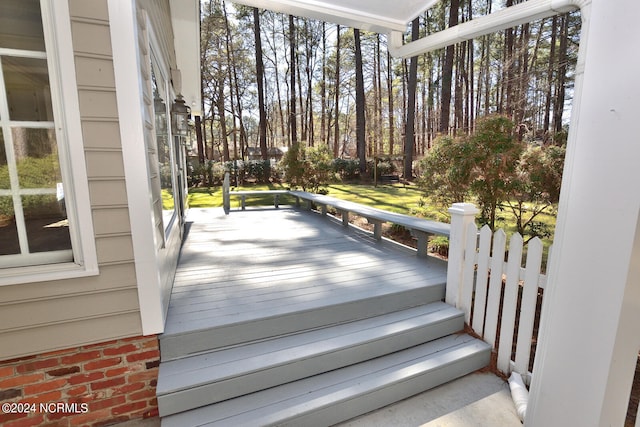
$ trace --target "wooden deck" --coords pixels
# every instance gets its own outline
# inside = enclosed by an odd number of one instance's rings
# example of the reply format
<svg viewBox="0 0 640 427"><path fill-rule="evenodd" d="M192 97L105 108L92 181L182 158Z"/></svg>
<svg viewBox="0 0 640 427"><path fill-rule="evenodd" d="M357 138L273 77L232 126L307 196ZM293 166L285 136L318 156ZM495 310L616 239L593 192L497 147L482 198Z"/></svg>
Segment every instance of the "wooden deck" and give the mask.
<svg viewBox="0 0 640 427"><path fill-rule="evenodd" d="M232 212L227 216L222 209L197 209L189 211L189 225L176 276L164 333L160 337L161 360L156 391L159 411L165 427L216 425L258 426L273 425L332 425L421 392L484 367L489 362L490 345L462 333L464 323L463 312L442 302L445 294L446 264L437 259L418 257L416 251L355 228L343 226L341 221L305 210L266 208Z"/></svg>
<svg viewBox="0 0 640 427"><path fill-rule="evenodd" d="M423 292L430 284L443 284L446 278L445 264L435 259L424 260L416 257L415 251L387 241L375 241L370 234L340 225L338 221L309 212L290 209L271 209L236 211L226 216L221 209L191 209L188 219L188 231L180 259L170 303L164 336L165 342L173 335L195 334L191 337L197 340L198 331L254 321L265 327L266 318L311 310L392 293L407 291ZM217 334L218 347L235 344L225 339L225 334ZM265 334L257 326L256 334ZM163 350L163 358L172 356Z"/></svg>

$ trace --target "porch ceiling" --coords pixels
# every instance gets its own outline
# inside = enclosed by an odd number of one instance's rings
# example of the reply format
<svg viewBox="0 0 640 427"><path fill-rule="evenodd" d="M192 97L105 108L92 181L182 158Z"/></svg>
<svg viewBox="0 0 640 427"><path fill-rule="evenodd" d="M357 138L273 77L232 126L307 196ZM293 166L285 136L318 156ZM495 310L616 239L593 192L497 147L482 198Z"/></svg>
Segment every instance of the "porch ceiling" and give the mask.
<svg viewBox="0 0 640 427"><path fill-rule="evenodd" d="M394 1L386 0L231 0L237 3L294 15L326 21L361 29L383 33L391 31L405 31L409 22L439 1L440 0L398 0Z"/></svg>

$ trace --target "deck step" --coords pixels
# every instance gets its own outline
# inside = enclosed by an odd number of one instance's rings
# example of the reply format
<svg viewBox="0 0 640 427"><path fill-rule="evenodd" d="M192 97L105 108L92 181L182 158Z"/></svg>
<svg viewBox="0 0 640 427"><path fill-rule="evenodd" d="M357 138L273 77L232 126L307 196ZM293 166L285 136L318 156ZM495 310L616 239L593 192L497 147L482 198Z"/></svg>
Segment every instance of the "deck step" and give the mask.
<svg viewBox="0 0 640 427"><path fill-rule="evenodd" d="M361 289L352 284L348 287L325 289L327 296L321 299L314 296L292 297L292 302L273 307L273 302L263 303L265 313L255 309L243 311L240 307L236 313L227 313L216 318L206 316L197 312L193 314L194 318L184 322L168 322L167 330L160 336L161 356L162 361L169 361L244 343L367 318L439 301L444 298L445 288L442 275L434 272L431 277L425 274L419 286L412 282L407 284L397 283L390 287L385 283L378 285L364 282ZM259 302L251 302L255 306L259 306Z"/></svg>
<svg viewBox="0 0 640 427"><path fill-rule="evenodd" d="M160 415L163 416L188 410L225 400L349 365L404 349L460 331L464 321L462 312L442 302L439 302L374 317L267 340L161 363L157 391Z"/></svg>
<svg viewBox="0 0 640 427"><path fill-rule="evenodd" d="M162 418L162 427L215 426L312 426L328 426L357 416L398 401L472 372L487 365L490 357L490 345L466 335L453 334L443 338L359 363L247 395Z"/></svg>

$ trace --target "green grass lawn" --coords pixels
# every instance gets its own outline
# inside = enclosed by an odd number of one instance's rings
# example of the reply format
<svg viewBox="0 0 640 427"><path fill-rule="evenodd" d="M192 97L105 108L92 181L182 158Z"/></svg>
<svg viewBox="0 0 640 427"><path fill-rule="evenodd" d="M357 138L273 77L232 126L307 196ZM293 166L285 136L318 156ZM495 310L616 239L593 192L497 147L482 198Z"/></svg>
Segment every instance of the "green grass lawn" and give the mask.
<svg viewBox="0 0 640 427"><path fill-rule="evenodd" d="M189 189L188 200L189 207L222 207L222 186L207 188L193 188ZM290 187L280 184L271 184L264 184L248 185L236 187L232 187L232 191L238 191L249 190L253 191L264 190L284 190ZM246 206L272 206L274 202L273 194L263 196L246 196ZM293 204L295 201L294 197L281 195L279 199L282 205ZM240 197L231 197L231 208L235 209L240 207Z"/></svg>
<svg viewBox="0 0 640 427"><path fill-rule="evenodd" d="M339 184L332 184L326 187L330 196L398 213L417 216L442 222L449 222L449 215L446 207L438 206L430 202L423 192L416 185L391 184L381 185L349 184L341 183ZM222 187L212 187L210 188L193 188L189 190L188 201L190 207L222 207ZM503 228L509 237L516 231L516 225L512 213L507 209L498 212L496 228ZM247 190L263 190L288 189L288 185L278 184L257 184L231 188L236 191ZM246 197L246 206L273 206L273 195ZM536 220L546 223L552 231L555 224L555 215L547 214L540 214ZM296 201L290 196L280 196L280 205L291 205ZM240 206L240 197L231 197L231 208L237 210ZM542 239L545 249L545 260L548 249L554 237L550 237Z"/></svg>

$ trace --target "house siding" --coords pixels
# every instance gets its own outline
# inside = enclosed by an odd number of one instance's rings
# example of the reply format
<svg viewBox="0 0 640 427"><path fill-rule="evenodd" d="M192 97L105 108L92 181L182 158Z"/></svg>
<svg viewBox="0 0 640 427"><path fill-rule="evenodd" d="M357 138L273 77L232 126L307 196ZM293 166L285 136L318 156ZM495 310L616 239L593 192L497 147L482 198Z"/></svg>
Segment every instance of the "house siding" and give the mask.
<svg viewBox="0 0 640 427"><path fill-rule="evenodd" d="M130 208L127 192L127 168L124 157L118 108L119 94L116 89L108 0L68 0L82 135L99 275L87 277L20 284L0 287L0 403L58 403L87 405L88 410L77 413L46 413L39 410L26 414L0 413L0 424L9 427L40 424L101 426L131 419L157 416L157 402L155 395L159 362L158 340L156 335L143 336L139 291L147 283L137 283L131 216L137 206ZM131 78L150 79L149 58L150 51L147 23L154 27L155 42L171 70L176 68L169 4L168 0L139 0L137 4L139 32L140 70L131 70ZM167 306L181 239L181 226L177 221L165 237L160 197L149 195L147 209L155 221L154 237L163 308ZM159 188L159 174L153 126L153 102L148 85L145 89L144 136L139 142L147 151L150 186Z"/></svg>
<svg viewBox="0 0 640 427"><path fill-rule="evenodd" d="M108 9L106 0L69 0L70 16L83 138L99 269L99 276L35 283L29 283L0 287L0 361L20 357L140 335L142 331L129 218L116 98Z"/></svg>

